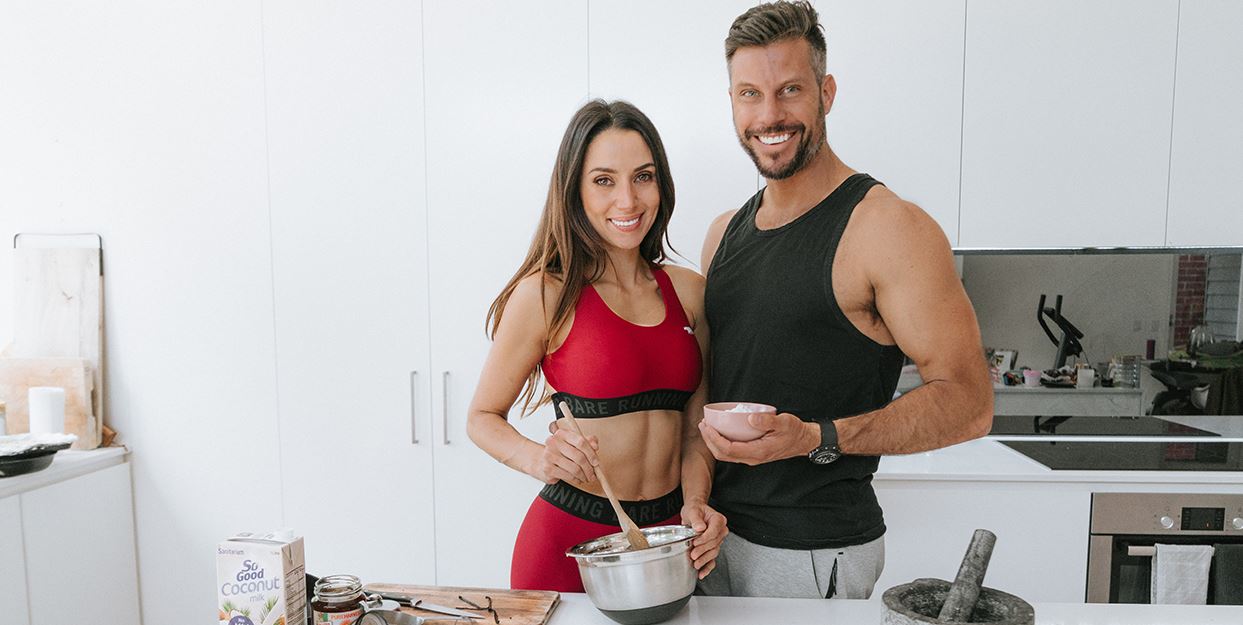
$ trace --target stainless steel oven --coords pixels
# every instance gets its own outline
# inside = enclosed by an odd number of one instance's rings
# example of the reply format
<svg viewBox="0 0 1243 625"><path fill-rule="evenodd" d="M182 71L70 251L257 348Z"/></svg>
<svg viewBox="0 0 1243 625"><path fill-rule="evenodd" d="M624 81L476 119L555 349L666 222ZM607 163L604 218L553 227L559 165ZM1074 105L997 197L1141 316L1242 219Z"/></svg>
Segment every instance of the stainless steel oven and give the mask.
<svg viewBox="0 0 1243 625"><path fill-rule="evenodd" d="M1092 499L1086 601L1090 603L1150 603L1150 586L1155 543L1226 545L1243 544L1243 495L1227 494L1135 493L1094 493ZM1214 603L1213 583L1243 584L1243 578L1228 580L1210 578L1209 603Z"/></svg>

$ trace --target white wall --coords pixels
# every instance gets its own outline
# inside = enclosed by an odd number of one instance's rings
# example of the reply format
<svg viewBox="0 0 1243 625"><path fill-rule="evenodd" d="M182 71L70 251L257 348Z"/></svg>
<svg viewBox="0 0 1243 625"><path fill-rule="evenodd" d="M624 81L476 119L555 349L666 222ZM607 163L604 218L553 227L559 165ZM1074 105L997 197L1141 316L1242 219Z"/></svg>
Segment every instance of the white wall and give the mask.
<svg viewBox="0 0 1243 625"><path fill-rule="evenodd" d="M1017 365L1042 369L1052 367L1057 348L1047 337L1036 320L1036 309L1041 293L1048 295L1046 306L1053 307L1057 293L1064 296L1062 314L1086 335L1081 341L1090 363L1105 362L1117 354L1144 354L1147 339L1156 339L1156 355L1164 354L1168 347L1169 319L1172 309L1172 282L1178 257L1173 254L1148 255L1010 255L968 256L963 259L963 283L979 318L983 342L986 346L1019 351ZM1060 337L1060 331L1050 323L1050 328Z"/></svg>
<svg viewBox="0 0 1243 625"><path fill-rule="evenodd" d="M271 528L281 524L280 493L264 106L264 67L259 4L242 0L84 3L62 2L0 3L0 239L18 232L99 232L104 244L108 419L132 450L135 515L144 622L151 624L209 622L214 597L214 543L239 530ZM11 333L12 254L0 252L0 328Z"/></svg>

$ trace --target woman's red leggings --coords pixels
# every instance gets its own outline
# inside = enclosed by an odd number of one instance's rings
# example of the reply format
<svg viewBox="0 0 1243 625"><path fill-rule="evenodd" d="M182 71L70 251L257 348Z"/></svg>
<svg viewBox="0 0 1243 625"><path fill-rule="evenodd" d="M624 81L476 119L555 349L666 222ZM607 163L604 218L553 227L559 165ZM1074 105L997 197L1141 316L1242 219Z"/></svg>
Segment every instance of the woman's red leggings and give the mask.
<svg viewBox="0 0 1243 625"><path fill-rule="evenodd" d="M565 555L574 545L620 531L616 518L606 499L560 482L546 487L531 505L518 533L511 566L511 588L516 589L585 592L576 561ZM641 526L680 524L681 488L655 500L639 502L621 501L623 509Z"/></svg>

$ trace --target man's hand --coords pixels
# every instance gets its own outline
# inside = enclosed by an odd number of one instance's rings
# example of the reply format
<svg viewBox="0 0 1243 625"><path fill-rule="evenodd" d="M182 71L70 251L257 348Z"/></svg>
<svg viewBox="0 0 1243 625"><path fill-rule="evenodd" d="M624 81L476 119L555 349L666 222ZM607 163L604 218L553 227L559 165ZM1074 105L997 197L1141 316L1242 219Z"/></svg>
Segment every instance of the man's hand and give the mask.
<svg viewBox="0 0 1243 625"><path fill-rule="evenodd" d="M691 542L690 558L698 572L698 578L703 579L716 567L715 561L719 553L721 544L728 532L725 517L702 501L691 501L685 503L681 511L682 522L689 526L699 534Z"/></svg>
<svg viewBox="0 0 1243 625"><path fill-rule="evenodd" d="M798 456L804 456L820 445L820 433L818 424L803 421L793 414L781 413L776 415L762 414L749 415L749 425L766 432L763 436L756 440L745 442L729 441L702 419L699 424L701 435L712 454L718 460L752 465L756 465Z"/></svg>

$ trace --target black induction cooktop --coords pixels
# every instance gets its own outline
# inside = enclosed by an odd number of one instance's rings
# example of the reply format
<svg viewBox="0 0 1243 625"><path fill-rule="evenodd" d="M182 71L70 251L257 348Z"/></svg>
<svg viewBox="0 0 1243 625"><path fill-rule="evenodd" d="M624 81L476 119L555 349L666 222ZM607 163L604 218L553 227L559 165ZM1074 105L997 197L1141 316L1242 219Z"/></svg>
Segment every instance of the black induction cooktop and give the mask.
<svg viewBox="0 0 1243 625"><path fill-rule="evenodd" d="M998 441L1051 469L1058 470L1128 470L1151 471L1243 471L1243 443L1210 442L1199 439L1191 439L1184 442L1099 442L1077 441Z"/></svg>
<svg viewBox="0 0 1243 625"><path fill-rule="evenodd" d="M1148 416L1128 417L1106 416L1031 416L999 415L994 417L993 424L990 434L996 435L1065 436L1211 436L1219 436L1212 432Z"/></svg>

